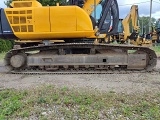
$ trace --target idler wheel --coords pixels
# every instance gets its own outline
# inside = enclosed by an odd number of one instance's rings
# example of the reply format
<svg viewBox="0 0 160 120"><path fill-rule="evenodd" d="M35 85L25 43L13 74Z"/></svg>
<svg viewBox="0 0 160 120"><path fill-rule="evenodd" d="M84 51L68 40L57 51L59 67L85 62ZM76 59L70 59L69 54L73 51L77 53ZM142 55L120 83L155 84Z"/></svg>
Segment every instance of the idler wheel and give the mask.
<svg viewBox="0 0 160 120"><path fill-rule="evenodd" d="M16 54L18 55L13 55L10 60L10 65L14 68L21 68L25 65L26 61L25 56L21 54Z"/></svg>

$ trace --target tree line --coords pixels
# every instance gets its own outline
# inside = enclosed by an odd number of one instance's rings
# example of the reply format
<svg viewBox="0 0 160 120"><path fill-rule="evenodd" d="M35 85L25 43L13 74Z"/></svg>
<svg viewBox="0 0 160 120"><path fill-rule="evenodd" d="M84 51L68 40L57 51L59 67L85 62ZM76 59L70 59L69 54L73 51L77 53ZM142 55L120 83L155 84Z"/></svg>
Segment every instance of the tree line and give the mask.
<svg viewBox="0 0 160 120"><path fill-rule="evenodd" d="M67 3L67 0L36 0L39 2L44 6L49 6L47 5L51 6L55 6L57 2L58 3L60 3L58 4L63 5ZM9 7L11 2L14 0L7 0L4 2L7 7Z"/></svg>
<svg viewBox="0 0 160 120"><path fill-rule="evenodd" d="M155 28L156 19L152 17L151 20L151 26L149 26L149 25L150 17L148 16L149 17L144 16L143 17L139 17L139 23L140 29L140 33L147 33L145 34L152 32L153 32L152 29L156 29ZM151 31L149 31L149 27L152 27Z"/></svg>

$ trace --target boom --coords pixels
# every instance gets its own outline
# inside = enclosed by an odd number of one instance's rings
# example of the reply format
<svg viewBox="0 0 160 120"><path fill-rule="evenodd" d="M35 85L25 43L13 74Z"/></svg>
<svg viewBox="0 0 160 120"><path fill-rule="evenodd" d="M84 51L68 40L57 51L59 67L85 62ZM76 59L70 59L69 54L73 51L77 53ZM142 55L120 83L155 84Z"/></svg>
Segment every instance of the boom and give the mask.
<svg viewBox="0 0 160 120"><path fill-rule="evenodd" d="M126 16L127 17L122 20L122 24L124 29L124 40L128 40L127 39L131 34L129 24L130 26L130 20L132 23L133 30L136 34L140 28L138 24L138 5L132 5L131 9L129 13L129 14Z"/></svg>

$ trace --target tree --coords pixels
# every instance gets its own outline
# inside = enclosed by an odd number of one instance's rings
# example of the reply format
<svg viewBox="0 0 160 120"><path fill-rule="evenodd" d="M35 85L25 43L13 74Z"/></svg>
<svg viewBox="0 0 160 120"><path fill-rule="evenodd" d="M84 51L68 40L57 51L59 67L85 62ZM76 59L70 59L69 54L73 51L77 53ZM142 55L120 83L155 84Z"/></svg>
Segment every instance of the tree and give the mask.
<svg viewBox="0 0 160 120"><path fill-rule="evenodd" d="M65 5L66 4L66 0L38 0L43 6L47 6L47 5L51 6L55 6L57 2L58 3L61 5ZM6 2L4 2L7 7L9 7L11 2L14 0L6 0Z"/></svg>
<svg viewBox="0 0 160 120"><path fill-rule="evenodd" d="M66 0L38 0L43 6L47 6L47 5L51 6L55 6L57 2L58 3L61 5L65 5L66 4Z"/></svg>
<svg viewBox="0 0 160 120"><path fill-rule="evenodd" d="M8 40L4 40L0 39L0 54L2 52L6 52L13 48L13 44L14 45L13 41Z"/></svg>
<svg viewBox="0 0 160 120"><path fill-rule="evenodd" d="M4 4L8 7L9 7L11 2L13 1L11 0L8 0L4 1Z"/></svg>
<svg viewBox="0 0 160 120"><path fill-rule="evenodd" d="M152 31L149 31L149 27L154 26L154 24L156 21L156 19L152 17L151 22L151 26L149 26L149 23L150 17L148 17L142 16L144 17L139 17L139 23L141 30L140 30L142 34L143 30L144 27L144 30L145 33L149 33Z"/></svg>

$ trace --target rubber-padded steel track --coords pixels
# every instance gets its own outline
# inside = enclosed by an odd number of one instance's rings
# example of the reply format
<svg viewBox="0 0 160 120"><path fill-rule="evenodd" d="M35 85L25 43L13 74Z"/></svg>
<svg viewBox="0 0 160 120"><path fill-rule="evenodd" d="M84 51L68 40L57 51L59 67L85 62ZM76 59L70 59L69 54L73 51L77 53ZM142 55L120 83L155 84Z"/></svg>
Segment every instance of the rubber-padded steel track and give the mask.
<svg viewBox="0 0 160 120"><path fill-rule="evenodd" d="M150 71L158 73L160 72L157 70L153 70L157 63L157 57L154 51L147 47L132 46L124 45L119 45L101 44L95 44L97 45L90 43L66 43L64 44L55 44L44 46L39 46L29 47L17 49L13 49L6 54L5 59L5 66L10 69L9 73L18 74L116 74L114 73L121 74L126 74L135 72L136 73L142 73ZM57 71L45 71L42 69L37 69L39 68L34 69L28 68L23 68L15 69L11 66L10 61L10 60L12 56L17 54L18 53L22 53L34 51L39 50L41 51L46 50L59 49L63 49L66 48L91 48L100 49L98 48L105 49L112 49L131 50L136 50L141 51L146 53L148 57L147 63L148 63L144 70L133 70L121 69L104 70L90 69L91 68L87 69L60 69Z"/></svg>

